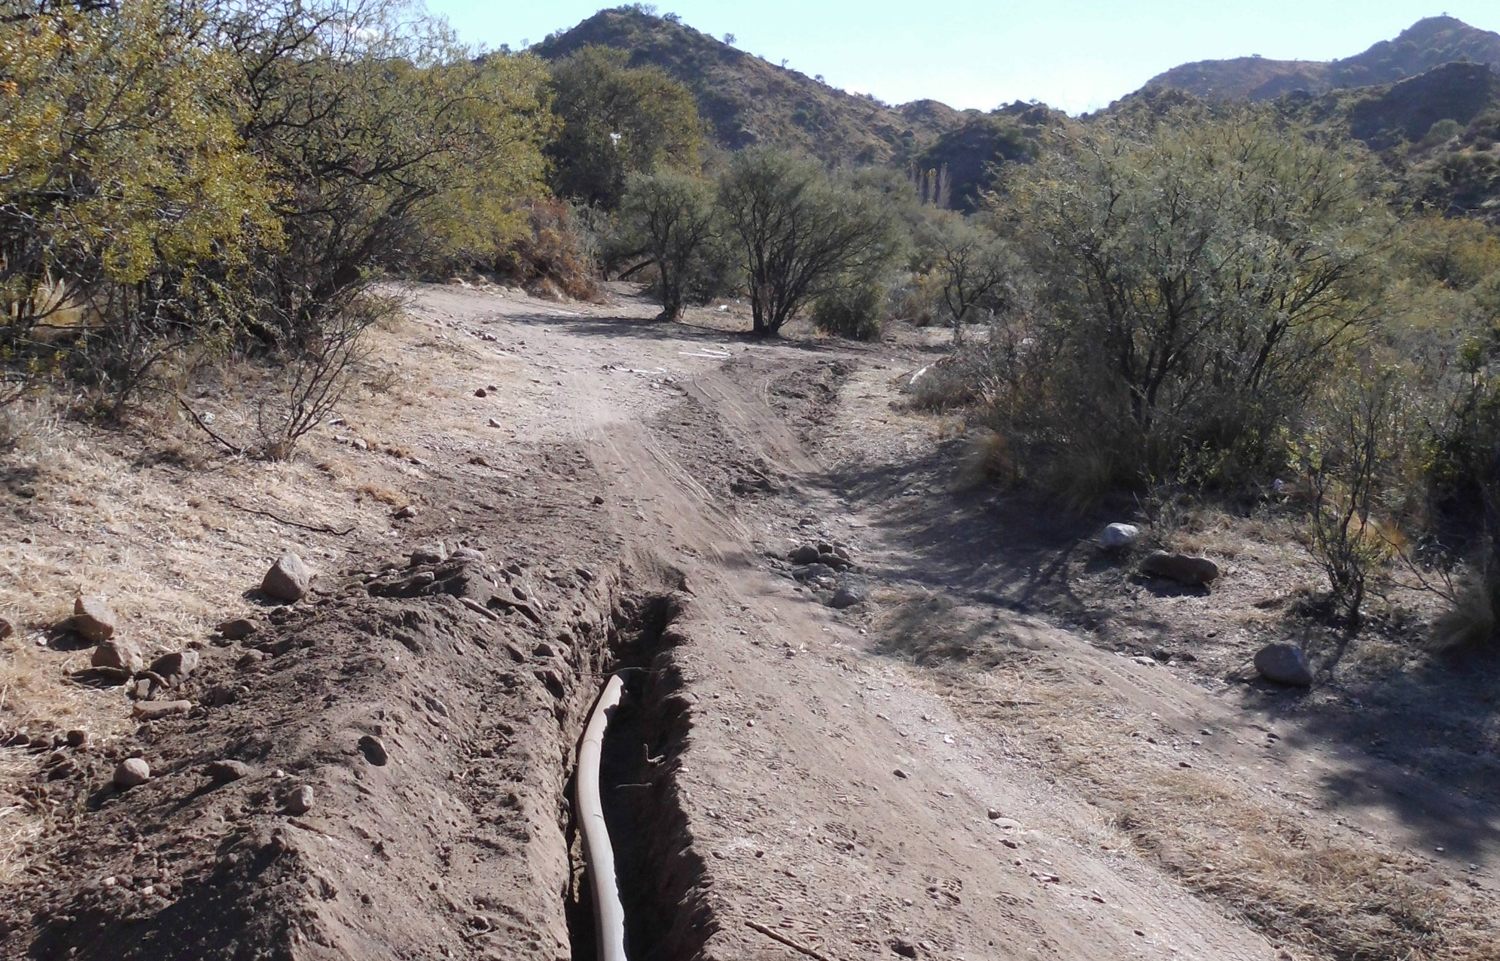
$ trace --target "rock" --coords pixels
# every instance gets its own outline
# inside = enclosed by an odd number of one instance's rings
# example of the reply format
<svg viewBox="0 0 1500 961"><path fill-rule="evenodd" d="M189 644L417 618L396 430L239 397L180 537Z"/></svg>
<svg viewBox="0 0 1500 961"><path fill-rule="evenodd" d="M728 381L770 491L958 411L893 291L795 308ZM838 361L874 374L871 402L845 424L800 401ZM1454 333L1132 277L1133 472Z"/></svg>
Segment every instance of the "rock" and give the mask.
<svg viewBox="0 0 1500 961"><path fill-rule="evenodd" d="M892 939L889 943L891 950L896 954L903 957L914 959L918 957L918 951L916 945L909 941L903 938L898 937Z"/></svg>
<svg viewBox="0 0 1500 961"><path fill-rule="evenodd" d="M1214 562L1206 558L1182 554L1172 554L1164 552L1154 552L1146 557L1140 564L1140 572L1145 575L1164 578L1189 586L1203 586L1209 584L1220 575L1220 570Z"/></svg>
<svg viewBox="0 0 1500 961"><path fill-rule="evenodd" d="M253 769L246 763L235 760L221 760L208 763L203 772L216 784L225 784L241 779L251 774Z"/></svg>
<svg viewBox="0 0 1500 961"><path fill-rule="evenodd" d="M988 818L993 821L998 820L1003 816L1002 812L993 808L987 810Z"/></svg>
<svg viewBox="0 0 1500 961"><path fill-rule="evenodd" d="M70 624L72 630L85 640L96 643L108 640L115 634L117 626L116 615L102 598L97 596L80 596L75 601L73 617Z"/></svg>
<svg viewBox="0 0 1500 961"><path fill-rule="evenodd" d="M237 661L236 666L241 669L250 669L258 666L265 660L266 656L264 652L252 649L246 651Z"/></svg>
<svg viewBox="0 0 1500 961"><path fill-rule="evenodd" d="M114 772L112 780L116 786L126 789L145 783L150 777L150 769L148 764L143 758L129 758L119 763Z"/></svg>
<svg viewBox="0 0 1500 961"><path fill-rule="evenodd" d="M604 498L600 495L596 494L591 501L594 506L599 506L604 504Z"/></svg>
<svg viewBox="0 0 1500 961"><path fill-rule="evenodd" d="M0 640L3 640L11 636L14 632L14 628L12 624L8 619L0 618Z"/></svg>
<svg viewBox="0 0 1500 961"><path fill-rule="evenodd" d="M185 700L175 700L173 701L138 701L132 711L133 716L140 720L149 721L169 716L188 713L192 708L192 702Z"/></svg>
<svg viewBox="0 0 1500 961"><path fill-rule="evenodd" d="M133 698L137 700L149 700L153 694L154 683L150 678L137 678L128 690L128 694Z"/></svg>
<svg viewBox="0 0 1500 961"><path fill-rule="evenodd" d="M69 746L75 748L81 748L87 745L89 735L87 731L80 729L71 729L65 733L65 743Z"/></svg>
<svg viewBox="0 0 1500 961"><path fill-rule="evenodd" d="M502 428L504 425L497 419L492 417L488 421L488 426L492 428Z"/></svg>
<svg viewBox="0 0 1500 961"><path fill-rule="evenodd" d="M307 813L312 809L314 802L314 794L312 786L303 784L294 788L282 797L282 808L288 815L299 816Z"/></svg>
<svg viewBox="0 0 1500 961"><path fill-rule="evenodd" d="M192 673L198 665L200 660L198 652L190 649L163 655L154 660L149 667L150 671L166 679L182 679Z"/></svg>
<svg viewBox="0 0 1500 961"><path fill-rule="evenodd" d="M1134 525L1123 523L1111 523L1104 530L1099 538L1100 547L1110 550L1124 550L1136 544L1140 538L1140 529Z"/></svg>
<svg viewBox="0 0 1500 961"><path fill-rule="evenodd" d="M293 603L301 599L307 592L311 574L301 559L296 553L288 552L282 555L266 574L261 585L261 592L276 600Z"/></svg>
<svg viewBox="0 0 1500 961"><path fill-rule="evenodd" d="M361 737L357 747L368 763L377 766L383 766L387 763L389 758L387 750L382 741L377 737L368 734Z"/></svg>
<svg viewBox="0 0 1500 961"><path fill-rule="evenodd" d="M474 393L474 396L478 398L485 398L487 395L487 390L483 387L477 388Z"/></svg>
<svg viewBox="0 0 1500 961"><path fill-rule="evenodd" d="M450 556L451 559L464 562L479 563L483 563L485 559L485 555L480 551L476 549L467 547L459 547L454 550Z"/></svg>
<svg viewBox="0 0 1500 961"><path fill-rule="evenodd" d="M1266 679L1275 683L1308 688L1313 683L1313 674L1304 651L1297 645L1286 643L1273 643L1265 646L1254 656L1254 665L1259 674Z"/></svg>
<svg viewBox="0 0 1500 961"><path fill-rule="evenodd" d="M449 555L443 542L439 541L435 545L414 550L410 556L410 566L414 567L423 565L438 564L448 559Z"/></svg>
<svg viewBox="0 0 1500 961"><path fill-rule="evenodd" d="M221 623L217 628L221 636L232 641L238 641L253 635L257 632L258 626L255 622L247 618L238 618Z"/></svg>
<svg viewBox="0 0 1500 961"><path fill-rule="evenodd" d="M394 519L402 520L411 519L417 516L419 510L415 505L407 504L395 511L393 515Z"/></svg>
<svg viewBox="0 0 1500 961"><path fill-rule="evenodd" d="M794 568L792 575L796 581L804 583L832 577L838 573L832 568L819 562Z"/></svg>
<svg viewBox="0 0 1500 961"><path fill-rule="evenodd" d="M868 597L868 590L863 583L854 578L846 576L842 578L836 591L828 603L832 608L843 609L864 602Z"/></svg>
<svg viewBox="0 0 1500 961"><path fill-rule="evenodd" d="M110 639L102 642L95 649L91 658L91 666L124 673L132 675L141 670L143 663L142 657L135 645L129 641L122 639Z"/></svg>
<svg viewBox="0 0 1500 961"><path fill-rule="evenodd" d="M788 559L792 564L804 565L818 563L821 551L815 545L801 545L788 553Z"/></svg>

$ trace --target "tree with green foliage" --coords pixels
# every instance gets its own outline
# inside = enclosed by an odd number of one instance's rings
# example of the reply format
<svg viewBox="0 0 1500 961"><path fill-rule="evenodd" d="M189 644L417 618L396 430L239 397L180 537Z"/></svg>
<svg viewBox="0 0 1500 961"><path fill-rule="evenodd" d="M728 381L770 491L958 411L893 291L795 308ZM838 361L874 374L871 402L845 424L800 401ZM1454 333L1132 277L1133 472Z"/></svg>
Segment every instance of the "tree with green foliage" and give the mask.
<svg viewBox="0 0 1500 961"><path fill-rule="evenodd" d="M754 333L773 337L804 305L831 290L849 275L866 274L890 264L900 247L895 215L870 193L835 184L817 163L770 149L760 148L736 153L720 180L719 201L727 232L741 262L751 300Z"/></svg>
<svg viewBox="0 0 1500 961"><path fill-rule="evenodd" d="M713 244L715 215L712 186L704 180L677 171L663 171L653 174L634 173L628 181L621 210L623 228L630 244L648 255L657 272L656 288L662 304L660 319L674 320L680 317L688 292L709 263Z"/></svg>
<svg viewBox="0 0 1500 961"><path fill-rule="evenodd" d="M1169 111L1145 130L1109 120L1075 129L1036 162L1015 172L1004 211L1041 288L1032 355L1054 365L1057 388L1091 399L1117 426L1114 432L1135 437L1134 469L1157 470L1198 448L1274 456L1281 448L1275 432L1323 373L1331 350L1373 328L1385 304L1382 291L1394 222L1372 165L1357 147L1320 139L1304 128L1280 123L1264 110L1246 108L1217 115L1187 108Z"/></svg>
<svg viewBox="0 0 1500 961"><path fill-rule="evenodd" d="M656 66L631 67L624 51L592 45L579 50L552 66L553 109L561 125L547 152L553 166L552 187L558 195L614 210L624 193L628 177L634 173L650 173L660 169L697 170L705 132L690 90Z"/></svg>
<svg viewBox="0 0 1500 961"><path fill-rule="evenodd" d="M977 309L1002 309L1007 298L1007 287L1015 283L1021 268L1010 246L991 230L955 213L942 211L932 218L921 233L919 243L924 268L938 279L943 304L953 325L955 344L962 344L964 327Z"/></svg>

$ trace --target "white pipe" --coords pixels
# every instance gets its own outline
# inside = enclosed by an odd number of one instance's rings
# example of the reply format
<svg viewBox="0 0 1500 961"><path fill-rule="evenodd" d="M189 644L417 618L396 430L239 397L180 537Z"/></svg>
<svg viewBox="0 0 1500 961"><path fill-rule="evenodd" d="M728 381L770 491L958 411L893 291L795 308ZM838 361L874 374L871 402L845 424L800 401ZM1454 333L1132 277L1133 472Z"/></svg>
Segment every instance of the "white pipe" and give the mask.
<svg viewBox="0 0 1500 961"><path fill-rule="evenodd" d="M609 720L621 698L623 687L621 677L617 674L608 681L590 718L580 746L576 780L576 802L583 839L583 853L592 888L598 961L626 961L624 909L619 895L614 856L603 814L599 788L599 767L605 733Z"/></svg>

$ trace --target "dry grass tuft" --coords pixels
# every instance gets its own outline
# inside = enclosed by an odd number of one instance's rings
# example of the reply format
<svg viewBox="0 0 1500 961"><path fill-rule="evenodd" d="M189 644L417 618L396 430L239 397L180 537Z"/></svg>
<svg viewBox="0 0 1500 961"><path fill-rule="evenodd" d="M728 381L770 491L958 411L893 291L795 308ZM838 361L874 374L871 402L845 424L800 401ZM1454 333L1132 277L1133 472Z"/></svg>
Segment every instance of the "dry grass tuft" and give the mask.
<svg viewBox="0 0 1500 961"><path fill-rule="evenodd" d="M1425 645L1433 651L1451 651L1481 647L1491 642L1494 637L1497 625L1495 589L1481 577L1471 577L1461 587L1450 606L1434 620Z"/></svg>

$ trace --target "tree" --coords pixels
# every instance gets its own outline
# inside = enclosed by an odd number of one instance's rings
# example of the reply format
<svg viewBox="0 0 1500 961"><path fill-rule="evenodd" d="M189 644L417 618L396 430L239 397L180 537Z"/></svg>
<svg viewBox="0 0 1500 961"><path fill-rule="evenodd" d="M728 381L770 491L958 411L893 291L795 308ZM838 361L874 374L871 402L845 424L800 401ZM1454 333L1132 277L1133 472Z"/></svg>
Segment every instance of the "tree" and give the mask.
<svg viewBox="0 0 1500 961"><path fill-rule="evenodd" d="M1220 116L1179 107L1136 128L1127 121L1098 123L1067 134L1034 164L1015 169L1003 210L1040 285L1038 302L1046 304L1032 355L1050 357L1082 396L1097 397L1110 416L1123 400L1125 421L1151 458L1174 460L1186 449L1253 443L1270 455L1282 446L1273 431L1322 373L1328 351L1372 328L1381 315L1385 255L1394 227L1372 167L1357 147L1320 141L1307 129L1280 123L1263 109L1243 108Z"/></svg>
<svg viewBox="0 0 1500 961"><path fill-rule="evenodd" d="M1010 247L993 232L955 214L942 212L927 225L920 241L926 268L935 275L940 285L943 303L953 323L955 344L962 344L964 326L976 308L1002 306L1007 288L1019 272L1019 265Z"/></svg>
<svg viewBox="0 0 1500 961"><path fill-rule="evenodd" d="M621 213L626 235L635 247L649 255L658 271L657 287L663 309L659 319L674 320L680 316L688 289L705 265L709 248L713 241L714 213L712 189L705 181L680 172L663 171L653 174L633 174L628 182Z"/></svg>
<svg viewBox="0 0 1500 961"><path fill-rule="evenodd" d="M719 201L727 231L740 257L751 299L754 333L773 337L803 305L835 287L844 276L868 272L890 262L898 246L894 216L870 194L833 184L818 164L764 147L735 154L720 182Z"/></svg>
<svg viewBox="0 0 1500 961"><path fill-rule="evenodd" d="M596 45L582 48L553 66L553 107L561 126L547 153L553 165L552 188L559 195L612 209L618 205L630 173L649 173L661 168L691 171L697 169L704 140L703 126L690 90L656 66L631 67L626 52Z"/></svg>

